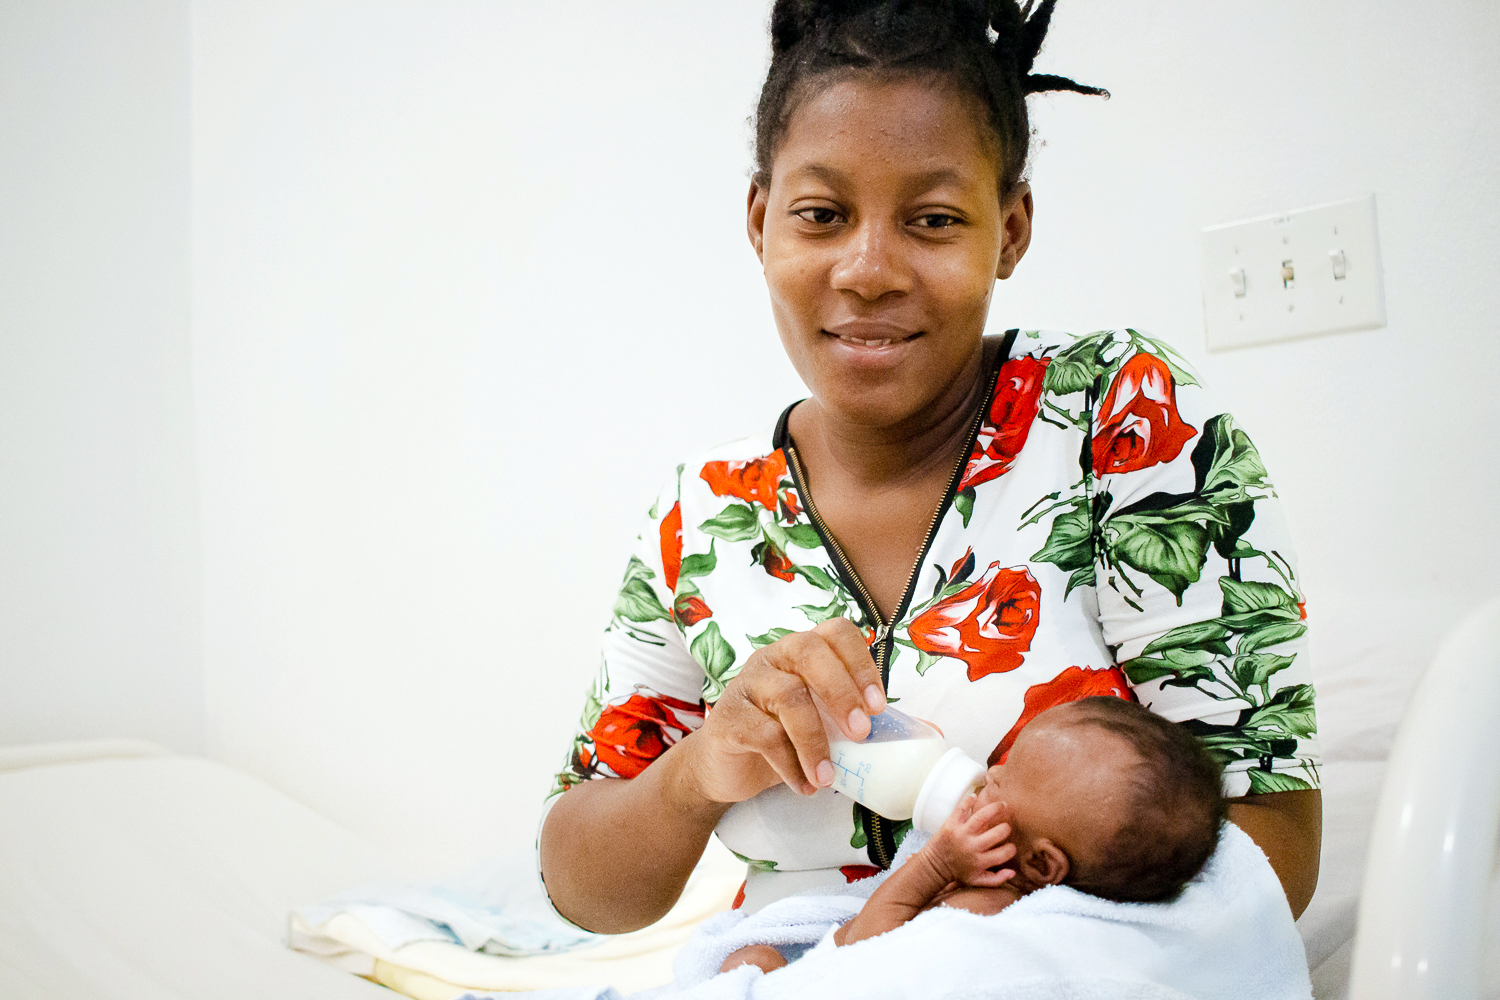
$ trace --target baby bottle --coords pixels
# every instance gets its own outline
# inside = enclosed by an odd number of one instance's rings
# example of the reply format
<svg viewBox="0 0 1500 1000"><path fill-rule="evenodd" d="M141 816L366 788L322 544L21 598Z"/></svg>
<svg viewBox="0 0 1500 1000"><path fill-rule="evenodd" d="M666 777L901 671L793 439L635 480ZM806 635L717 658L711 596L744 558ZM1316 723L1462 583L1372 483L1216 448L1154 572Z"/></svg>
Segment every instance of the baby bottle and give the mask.
<svg viewBox="0 0 1500 1000"><path fill-rule="evenodd" d="M881 816L893 820L912 819L916 828L934 834L963 797L983 784L985 768L956 748L948 748L940 732L929 724L890 707L870 718L871 731L862 741L851 741L827 722L834 777L832 788L849 796Z"/></svg>

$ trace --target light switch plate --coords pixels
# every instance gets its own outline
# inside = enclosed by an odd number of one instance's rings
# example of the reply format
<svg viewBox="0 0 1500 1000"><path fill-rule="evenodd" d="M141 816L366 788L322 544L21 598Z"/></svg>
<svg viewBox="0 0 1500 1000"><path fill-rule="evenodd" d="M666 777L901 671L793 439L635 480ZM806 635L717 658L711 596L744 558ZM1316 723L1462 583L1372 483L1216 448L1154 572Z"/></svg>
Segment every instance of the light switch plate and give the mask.
<svg viewBox="0 0 1500 1000"><path fill-rule="evenodd" d="M1209 350L1218 350L1338 332L1376 328L1386 323L1373 194L1364 197L1203 229L1200 242L1200 275Z"/></svg>

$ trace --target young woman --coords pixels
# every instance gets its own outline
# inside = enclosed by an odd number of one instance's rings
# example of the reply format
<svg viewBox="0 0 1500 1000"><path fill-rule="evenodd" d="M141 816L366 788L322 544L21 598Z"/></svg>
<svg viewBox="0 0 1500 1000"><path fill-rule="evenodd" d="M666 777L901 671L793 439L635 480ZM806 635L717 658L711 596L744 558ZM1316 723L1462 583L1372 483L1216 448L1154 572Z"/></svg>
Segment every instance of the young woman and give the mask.
<svg viewBox="0 0 1500 1000"><path fill-rule="evenodd" d="M906 829L834 793L822 713L856 739L888 701L935 723L974 758L999 762L1025 723L1052 704L1103 693L1135 699L1200 736L1224 764L1231 817L1265 849L1297 914L1316 885L1321 820L1314 715L1302 598L1272 487L1254 447L1170 347L1131 329L1073 337L1032 331L983 336L995 280L1011 279L1029 244L1033 204L1024 173L1029 134L1025 95L1044 90L1103 91L1030 71L1056 0L1023 10L1012 0L777 0L771 20L773 58L756 116L756 167L747 202L748 235L763 268L782 344L812 396L787 408L776 427L682 465L649 513L606 634L603 667L540 833L540 869L561 914L595 932L624 932L656 920L674 903L712 832L749 862L745 906L862 876L888 865Z"/></svg>

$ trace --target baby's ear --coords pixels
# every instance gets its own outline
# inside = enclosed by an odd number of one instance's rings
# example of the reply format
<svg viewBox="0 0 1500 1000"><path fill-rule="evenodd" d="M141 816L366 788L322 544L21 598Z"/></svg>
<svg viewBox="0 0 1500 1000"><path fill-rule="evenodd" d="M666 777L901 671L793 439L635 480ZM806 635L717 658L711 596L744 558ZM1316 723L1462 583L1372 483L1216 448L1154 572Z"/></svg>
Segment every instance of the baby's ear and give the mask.
<svg viewBox="0 0 1500 1000"><path fill-rule="evenodd" d="M1038 887L1061 884L1069 873L1070 863L1067 854L1050 840L1043 838L1034 842L1018 862L1021 872L1030 883Z"/></svg>

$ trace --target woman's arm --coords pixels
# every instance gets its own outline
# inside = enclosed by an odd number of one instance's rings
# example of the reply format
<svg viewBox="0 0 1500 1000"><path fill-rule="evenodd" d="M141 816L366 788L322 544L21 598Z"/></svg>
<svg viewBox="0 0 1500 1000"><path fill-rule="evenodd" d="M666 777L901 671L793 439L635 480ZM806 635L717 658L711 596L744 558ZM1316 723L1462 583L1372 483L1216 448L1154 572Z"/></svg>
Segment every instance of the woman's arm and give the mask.
<svg viewBox="0 0 1500 1000"><path fill-rule="evenodd" d="M1285 891L1294 917L1300 917L1312 898L1318 880L1322 822L1321 792L1317 790L1299 790L1246 796L1229 801L1229 819L1249 835L1267 856Z"/></svg>
<svg viewBox="0 0 1500 1000"><path fill-rule="evenodd" d="M844 618L834 618L809 631L788 635L752 653L696 730L684 736L634 778L579 781L559 796L543 824L539 847L541 871L549 897L560 913L581 927L605 934L635 930L661 918L678 898L713 829L731 803L743 801L782 781L799 794L811 794L833 781L827 737L815 698L830 710L848 737L858 739L869 733L868 715L885 708L880 676L859 629Z"/></svg>
<svg viewBox="0 0 1500 1000"><path fill-rule="evenodd" d="M673 747L636 778L584 781L564 793L549 811L540 836L540 865L547 892L558 912L580 926L597 933L620 933L644 927L663 916L678 899L728 803L706 802L692 787L683 768L685 754L677 752L692 736Z"/></svg>

